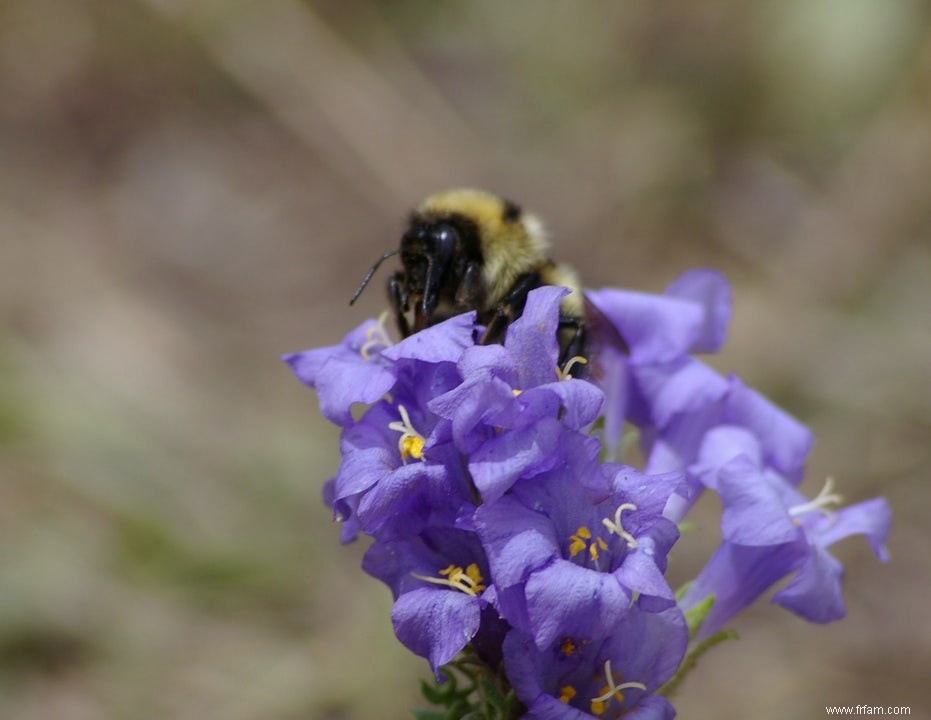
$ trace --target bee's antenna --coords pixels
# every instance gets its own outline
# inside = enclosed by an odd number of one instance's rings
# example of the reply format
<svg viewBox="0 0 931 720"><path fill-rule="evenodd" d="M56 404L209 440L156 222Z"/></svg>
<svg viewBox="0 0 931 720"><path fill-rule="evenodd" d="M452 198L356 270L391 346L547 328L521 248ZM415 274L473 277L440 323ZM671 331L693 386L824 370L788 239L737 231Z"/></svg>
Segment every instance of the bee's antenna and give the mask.
<svg viewBox="0 0 931 720"><path fill-rule="evenodd" d="M399 253L399 250L387 251L374 263L365 276L363 280L351 299L349 304L352 306L367 285L374 274L383 262L387 259Z"/></svg>

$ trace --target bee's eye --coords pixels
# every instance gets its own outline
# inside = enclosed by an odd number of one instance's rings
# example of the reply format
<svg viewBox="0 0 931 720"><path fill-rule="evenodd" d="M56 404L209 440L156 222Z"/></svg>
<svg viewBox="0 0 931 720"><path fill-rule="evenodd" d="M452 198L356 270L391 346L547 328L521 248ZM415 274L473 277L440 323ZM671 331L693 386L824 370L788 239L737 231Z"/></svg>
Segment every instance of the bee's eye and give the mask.
<svg viewBox="0 0 931 720"><path fill-rule="evenodd" d="M458 240L458 233L452 226L445 224L440 224L435 226L431 229L430 236L434 243L434 251L452 250L455 246Z"/></svg>

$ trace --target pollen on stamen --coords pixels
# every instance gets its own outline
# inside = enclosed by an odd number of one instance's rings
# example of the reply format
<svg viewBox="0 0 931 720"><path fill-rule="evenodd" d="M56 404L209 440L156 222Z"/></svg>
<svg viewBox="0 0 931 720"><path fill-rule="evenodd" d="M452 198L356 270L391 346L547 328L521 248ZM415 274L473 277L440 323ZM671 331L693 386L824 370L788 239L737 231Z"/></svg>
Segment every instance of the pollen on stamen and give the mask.
<svg viewBox="0 0 931 720"><path fill-rule="evenodd" d="M563 657L568 658L579 652L581 648L591 643L590 639L580 638L575 638L568 636L562 639L559 644L559 650Z"/></svg>
<svg viewBox="0 0 931 720"><path fill-rule="evenodd" d="M471 596L476 596L485 590L484 579L477 564L471 563L464 571L461 566L451 565L437 572L441 577L424 576L417 573L411 573L415 578L434 584L447 586L452 589L458 590Z"/></svg>
<svg viewBox="0 0 931 720"><path fill-rule="evenodd" d="M424 460L424 447L426 440L417 430L413 428L409 415L406 409L403 405L398 405L398 410L402 420L389 423L388 428L401 433L401 436L398 441L398 446L401 457L403 463L406 463L408 458L412 458L420 460Z"/></svg>
<svg viewBox="0 0 931 720"><path fill-rule="evenodd" d="M576 531L576 533L570 537L570 542L568 550L570 557L574 557L579 553L585 550L588 545L587 541L591 539L592 535L591 531L585 526L580 526Z"/></svg>
<svg viewBox="0 0 931 720"><path fill-rule="evenodd" d="M564 704L568 704L574 698L577 692L571 685L567 685L560 688L560 694L558 700L564 703Z"/></svg>

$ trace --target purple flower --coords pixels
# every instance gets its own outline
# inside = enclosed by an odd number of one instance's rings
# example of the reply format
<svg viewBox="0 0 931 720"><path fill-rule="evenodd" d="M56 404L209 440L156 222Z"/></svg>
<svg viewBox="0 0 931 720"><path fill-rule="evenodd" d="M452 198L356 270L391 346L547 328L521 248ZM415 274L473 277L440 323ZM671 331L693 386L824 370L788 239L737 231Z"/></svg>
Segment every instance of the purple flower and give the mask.
<svg viewBox="0 0 931 720"><path fill-rule="evenodd" d="M655 692L682 664L689 636L681 610L715 598L700 631L708 637L778 581L789 578L772 600L812 622L827 622L843 616L842 567L827 550L836 540L862 533L883 561L891 517L884 499L875 499L841 509L830 485L811 501L798 492L813 437L805 426L733 376L725 377L692 355L721 347L730 315L730 290L720 274L695 270L676 279L662 296L606 288L586 295L592 312L589 380L575 379L559 362L560 303L567 290L545 286L529 293L522 315L508 327L504 344L479 345L474 312L454 317L392 345L380 323L366 322L335 346L284 356L298 378L318 392L322 414L341 427L341 466L324 488L324 498L342 524L342 541L349 542L361 532L374 538L362 566L389 586L395 599L391 620L400 642L429 661L435 674L468 646L489 667L503 666L529 718L672 719L674 708ZM718 494L722 505L720 546L678 605L665 577L668 553L678 538L678 524L706 489ZM602 453L612 458L624 424L637 429L646 460L642 470L602 461Z"/></svg>
<svg viewBox="0 0 931 720"><path fill-rule="evenodd" d="M724 541L683 598L683 607L693 606L709 595L716 597L714 605L703 626L702 635L711 634L787 574L796 573L787 586L775 594L773 600L810 621L824 623L841 618L846 613L841 592L842 566L825 550L836 541L853 534L864 534L880 560L888 559L884 547L892 517L885 500L875 499L837 510L831 509L840 503L830 479L816 499L810 501L767 463L762 443L744 427L721 426L708 433L702 446L700 474L708 486L716 488L723 505L721 528Z"/></svg>
<svg viewBox="0 0 931 720"><path fill-rule="evenodd" d="M370 319L345 336L340 344L282 356L301 382L317 391L323 415L334 424L345 426L352 424L351 406L355 403L371 404L379 400L394 387L399 377L415 375L426 365L456 362L464 348L473 344L475 313L467 313L430 328L399 343L392 345L382 324ZM417 378L414 387L422 386L422 379Z"/></svg>
<svg viewBox="0 0 931 720"><path fill-rule="evenodd" d="M344 430L341 442L343 460L333 486L332 499L334 503L351 501L355 517L367 534L385 536L393 525L400 525L411 535L420 526L437 520L430 515L441 513L452 523L462 505L470 501L472 487L461 466L458 454L448 438L448 424L410 403L410 412L404 404L395 405L384 401L369 409L358 422Z"/></svg>
<svg viewBox="0 0 931 720"><path fill-rule="evenodd" d="M289 364L296 377L304 384L317 390L322 414L336 425L346 425L352 422L350 407L354 402L371 403L377 401L394 385L395 378L379 359L379 354L389 343L381 325L373 320L369 320L345 336L341 344L285 355L281 358Z"/></svg>
<svg viewBox="0 0 931 720"><path fill-rule="evenodd" d="M611 288L587 292L586 296L605 324L616 330L617 336L601 329L598 361L601 384L607 395L605 410L605 444L613 455L625 418L643 425L651 416L650 396L645 397L638 384L659 373L665 378L687 360L692 352L715 352L723 342L730 317L730 290L724 277L711 270L693 270L680 276L660 295ZM684 394L677 394L681 401L688 397Z"/></svg>
<svg viewBox="0 0 931 720"><path fill-rule="evenodd" d="M435 673L439 676L439 668L455 658L483 628L483 611L493 593L489 588L489 573L483 550L474 534L447 526L425 528L419 535L372 544L364 557L363 567L368 573L384 582L390 587L395 598L392 620L397 638L413 652L428 659ZM484 613L484 629L496 637L502 633L495 614Z"/></svg>
<svg viewBox="0 0 931 720"><path fill-rule="evenodd" d="M404 526L409 534L436 519L430 516L440 508L452 519L471 495L470 481L464 476L457 453L450 443L450 423L425 409L430 400L462 382L455 365L465 348L472 345L474 314L468 314L445 321L390 347L378 324L366 323L351 334L340 345L285 357L301 380L317 389L323 411L344 428L341 440L342 464L336 477L327 488L326 500L338 518L346 522L343 540L352 540L358 527L370 534L389 534L391 526ZM356 402L374 403L357 422L352 420L351 407ZM390 389L390 399L382 399Z"/></svg>
<svg viewBox="0 0 931 720"><path fill-rule="evenodd" d="M487 552L497 592L497 606L503 617L544 647L561 635L590 632L593 624L609 625L628 611L637 593L644 609L658 611L674 605L673 593L664 578L667 553L678 536L676 526L661 515L668 498L681 481L681 475L645 476L631 468L599 465L580 446L561 468L516 484L508 495L477 509L474 522Z"/></svg>
<svg viewBox="0 0 931 720"><path fill-rule="evenodd" d="M483 500L490 503L500 497L521 477L530 477L552 469L561 455L561 446L574 431L579 431L597 418L603 399L601 391L589 382L567 377L558 367L558 349L556 338L560 299L567 293L562 288L544 287L530 293L523 314L508 329L504 345L475 346L465 349L457 366L463 380L461 384L429 402L429 410L451 422L453 440L461 453L468 458L468 469Z"/></svg>
<svg viewBox="0 0 931 720"><path fill-rule="evenodd" d="M593 634L568 634L555 639L542 649L530 636L513 629L504 640L505 669L517 695L529 711L524 717L539 720L575 720L602 719L671 720L676 714L669 702L653 693L672 676L682 661L688 640L687 626L680 611L674 607L660 613L646 612L635 606L607 628L597 628Z"/></svg>

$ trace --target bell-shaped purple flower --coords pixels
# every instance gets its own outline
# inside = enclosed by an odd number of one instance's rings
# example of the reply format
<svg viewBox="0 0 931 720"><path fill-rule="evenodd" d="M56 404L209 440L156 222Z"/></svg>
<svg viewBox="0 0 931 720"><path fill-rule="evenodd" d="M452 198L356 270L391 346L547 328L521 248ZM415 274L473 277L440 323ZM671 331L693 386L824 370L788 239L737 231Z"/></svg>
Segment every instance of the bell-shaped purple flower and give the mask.
<svg viewBox="0 0 931 720"><path fill-rule="evenodd" d="M345 426L353 422L350 409L353 404L359 402L368 404L379 401L395 384L395 376L380 357L381 351L387 348L390 343L381 324L370 319L346 335L340 344L286 355L282 357L301 382L317 391L322 414L334 424Z"/></svg>
<svg viewBox="0 0 931 720"><path fill-rule="evenodd" d="M402 643L415 653L428 659L438 678L440 667L455 658L479 633L483 626L483 609L488 607L490 575L483 550L474 534L448 526L426 528L418 535L387 541L377 541L367 550L362 566L368 573L384 582L390 587L395 598L392 619L396 635ZM501 633L501 626L495 614L484 613L485 630L497 638Z"/></svg>
<svg viewBox="0 0 931 720"><path fill-rule="evenodd" d="M504 345L475 346L464 350L458 364L463 383L429 402L429 410L451 422L453 440L461 453L468 457L468 467L475 485L485 502L491 502L502 496L519 477L529 477L552 469L560 456L560 444L566 441L567 432L580 430L596 420L603 401L602 391L589 382L572 378L558 367L558 347L556 341L560 299L567 293L562 288L544 287L530 293L523 314L508 329Z"/></svg>
<svg viewBox="0 0 931 720"><path fill-rule="evenodd" d="M504 641L505 668L516 694L527 707L527 718L538 720L631 720L671 720L676 713L666 699L654 694L661 685L671 678L682 661L688 641L688 631L682 613L674 607L659 613L646 612L635 605L608 627L593 626L556 638L543 649L530 637L518 630L512 630Z"/></svg>
<svg viewBox="0 0 931 720"><path fill-rule="evenodd" d="M349 335L340 345L285 357L300 378L318 391L325 414L344 426L341 442L342 464L336 477L327 488L327 500L336 517L346 522L344 540L353 538L357 526L369 534L387 533L386 525L403 525L409 533L436 519L427 517L438 508L448 508L449 517L454 518L460 506L471 497L471 485L451 444L450 423L427 410L428 401L461 383L456 364L465 348L473 346L474 313L455 317L391 346L379 324L367 323ZM351 406L357 402L375 403L356 421L352 420Z"/></svg>
<svg viewBox="0 0 931 720"><path fill-rule="evenodd" d="M767 464L762 443L745 427L721 426L708 433L700 453L700 475L709 486L715 487L722 501L722 544L682 599L683 607L690 607L712 594L716 600L702 627L702 635L711 634L786 575L796 573L787 586L772 599L810 621L825 623L841 618L846 613L841 592L842 567L825 549L835 542L852 534L864 534L880 560L888 559L884 546L891 522L891 514L885 500L877 499L835 510L842 499L834 493L831 480L814 500L808 500L789 482Z"/></svg>
<svg viewBox="0 0 931 720"><path fill-rule="evenodd" d="M529 718L657 720L672 718L675 710L656 691L682 663L689 636L681 610L715 598L702 623L701 636L710 635L776 583L789 578L772 599L810 621L826 622L843 616L842 568L827 549L842 537L862 533L882 560L891 518L882 498L841 509L830 485L811 501L798 491L813 438L807 427L734 377L725 377L692 355L719 349L730 317L730 290L721 275L697 270L677 278L662 295L607 289L587 293L585 380L560 365L560 317L565 288L543 287L529 293L522 315L508 326L503 344L481 345L475 312L453 317L392 344L380 323L366 322L334 346L284 356L298 378L318 392L322 413L341 428L341 466L324 488L325 501L343 523L342 540L348 543L361 532L374 538L362 565L387 584L395 597L392 619L397 636L412 651L428 659L435 674L468 645L491 668L503 664ZM722 504L721 545L678 604L665 578L667 556L678 537L677 525L706 489L718 494ZM646 461L641 470L602 461L613 457L624 424L637 429Z"/></svg>
<svg viewBox="0 0 931 720"><path fill-rule="evenodd" d="M564 467L516 484L508 495L478 508L474 521L488 556L497 591L498 608L504 618L530 636L542 648L561 635L575 633L597 621L609 624L628 611L636 594L645 610L659 611L674 604L673 593L663 576L667 553L679 535L675 525L661 515L666 501L683 478L676 474L647 477L631 468L599 465L580 448Z"/></svg>
<svg viewBox="0 0 931 720"><path fill-rule="evenodd" d="M652 377L667 378L690 359L690 353L716 351L723 343L731 311L730 289L722 275L710 270L692 270L678 277L662 295L610 288L587 292L586 296L599 320L594 329L598 337L597 346L600 383L607 395L604 413L605 443L610 453L614 454L623 423L626 419L641 425L647 423L652 413L651 396L638 386ZM692 399L688 393L672 393L672 398L679 401ZM659 391L664 382L653 382L655 392Z"/></svg>

